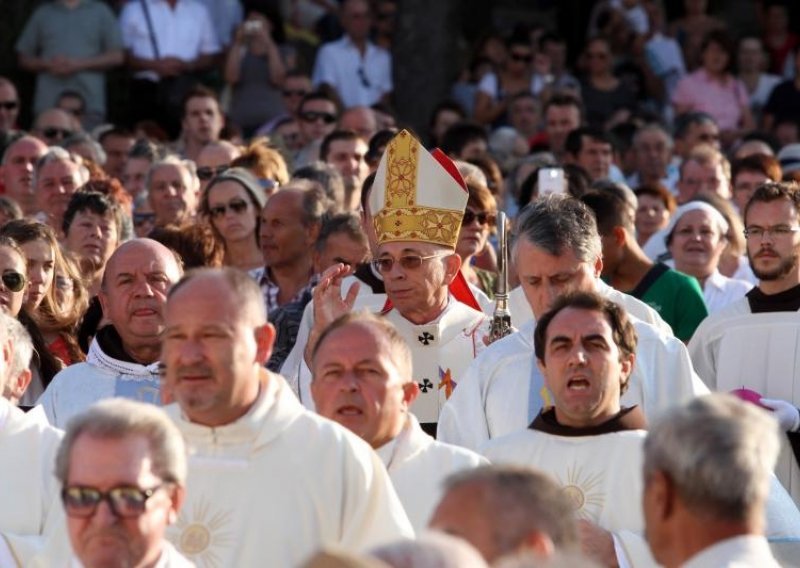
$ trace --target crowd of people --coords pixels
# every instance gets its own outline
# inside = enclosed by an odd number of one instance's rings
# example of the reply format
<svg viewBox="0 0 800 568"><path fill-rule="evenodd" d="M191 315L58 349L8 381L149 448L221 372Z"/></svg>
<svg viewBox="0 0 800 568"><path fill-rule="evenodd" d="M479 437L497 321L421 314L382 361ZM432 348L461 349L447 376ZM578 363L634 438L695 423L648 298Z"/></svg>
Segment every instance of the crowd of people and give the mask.
<svg viewBox="0 0 800 568"><path fill-rule="evenodd" d="M559 31L534 24L484 34L446 97L432 108L427 129L409 129L394 109L392 48L400 5L396 0L130 0L113 7L98 0L51 0L36 8L15 43L20 69L36 75L35 95L26 102L13 80L0 78L0 464L0 567L369 566L382 567L778 566L796 561L800 535L800 38L791 29L787 2L756 1L760 34L740 34L709 12L706 0L684 0L684 16L669 22L659 0L603 0L593 3L586 38L574 58ZM127 72L128 109L109 108L109 71ZM28 129L19 124L23 107L34 116Z"/></svg>

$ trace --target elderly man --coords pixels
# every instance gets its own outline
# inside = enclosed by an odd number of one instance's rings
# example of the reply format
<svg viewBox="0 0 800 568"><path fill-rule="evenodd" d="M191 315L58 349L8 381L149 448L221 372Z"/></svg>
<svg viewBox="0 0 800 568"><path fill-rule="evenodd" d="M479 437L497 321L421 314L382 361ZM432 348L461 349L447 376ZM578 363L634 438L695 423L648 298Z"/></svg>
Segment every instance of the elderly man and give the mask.
<svg viewBox="0 0 800 568"><path fill-rule="evenodd" d="M469 363L488 341L488 324L460 271L460 259L454 251L467 198L465 185L452 162L439 152L430 155L407 131L401 131L389 144L377 172L369 197L369 205L378 245L373 265L382 277L388 300L382 312L397 328L402 337L409 343L413 356L413 377L418 383L421 392L411 410L430 434L434 432L440 409L460 380ZM304 356L308 362L317 337L335 317L352 308L359 287L352 287L342 300L339 279L346 271L342 265L326 271L315 291L315 319ZM304 401L305 378L301 376L300 393Z"/></svg>
<svg viewBox="0 0 800 568"><path fill-rule="evenodd" d="M231 167L231 163L241 155L241 149L235 145L225 140L218 140L205 144L199 152L195 161L197 166L197 174L200 184L200 195L202 195L209 183L213 178Z"/></svg>
<svg viewBox="0 0 800 568"><path fill-rule="evenodd" d="M127 400L115 399L100 402L71 420L57 455L55 470L61 485L61 496L73 557L85 568L116 566L187 568L192 566L165 538L166 527L175 522L184 499L187 473L186 449L181 434L171 420L155 407ZM42 566L54 565L40 558ZM59 555L58 563L65 559Z"/></svg>
<svg viewBox="0 0 800 568"><path fill-rule="evenodd" d="M166 409L184 435L190 450L190 472L187 488L188 501L170 539L192 560L201 566L212 561L223 566L258 566L267 558L273 566L297 566L315 551L330 544L358 550L413 533L381 462L368 446L347 430L304 409L283 379L261 368L270 355L275 330L267 323L262 295L256 283L244 272L228 268L190 273L171 290L167 304L162 356L165 388L178 403Z"/></svg>
<svg viewBox="0 0 800 568"><path fill-rule="evenodd" d="M21 326L14 318L0 312L0 390L4 393L0 400L0 484L3 489L3 505L0 509L0 566L13 566L26 563L27 559L41 546L40 535L50 534L62 524L63 520L56 502L58 490L56 478L52 474L56 453L61 436L60 432L30 414L25 414L7 397L15 395L14 359L20 346L12 343L14 336L13 326ZM8 543L14 552L8 549Z"/></svg>
<svg viewBox="0 0 800 568"><path fill-rule="evenodd" d="M796 503L800 503L800 412L796 408L800 403L800 376L796 355L800 346L796 332L798 311L800 307L800 235L800 188L794 183L767 183L757 188L744 210L744 219L748 257L751 267L759 282L745 297L703 321L689 344L689 351L698 374L711 389L723 391L749 389L769 399L760 403L773 409L795 450L794 459L788 445L784 444L775 473L792 495Z"/></svg>
<svg viewBox="0 0 800 568"><path fill-rule="evenodd" d="M91 296L98 295L107 262L121 241L122 213L117 204L104 194L94 191L80 191L72 196L64 216L63 227L65 247L79 263L83 277Z"/></svg>
<svg viewBox="0 0 800 568"><path fill-rule="evenodd" d="M164 324L163 313L167 291L181 277L182 269L174 253L156 241L145 239L135 239L120 246L108 260L102 282L99 297L103 313L109 324L98 331L90 346L86 362L70 366L57 374L39 401L52 425L62 427L73 416L99 400L111 397L121 397L159 404L160 400L159 392L158 361Z"/></svg>
<svg viewBox="0 0 800 568"><path fill-rule="evenodd" d="M26 216L32 216L38 212L36 196L33 183L35 167L39 160L48 150L47 145L37 138L29 135L25 135L10 143L5 150L0 168L0 179L4 188L5 195L15 200L19 205Z"/></svg>
<svg viewBox="0 0 800 568"><path fill-rule="evenodd" d="M490 564L504 558L529 553L539 560L551 558L555 552L568 552L578 545L578 531L573 502L557 483L544 473L532 469L509 466L491 466L464 471L451 475L445 480L444 496L437 506L430 521L430 528L460 537L471 543Z"/></svg>
<svg viewBox="0 0 800 568"><path fill-rule="evenodd" d="M18 319L9 317L0 318L13 349L13 355L7 370L7 376L0 395L24 410L30 410L30 407L22 407L20 403L27 390L32 378L30 367L34 349L30 335Z"/></svg>
<svg viewBox="0 0 800 568"><path fill-rule="evenodd" d="M87 182L89 177L88 171L77 158L62 148L58 147L52 147L39 160L35 165L33 182L35 190L38 212L36 216L38 220L48 225L60 235L63 225L63 217L72 196L78 188Z"/></svg>
<svg viewBox="0 0 800 568"><path fill-rule="evenodd" d="M677 186L678 191L677 200L679 204L686 203L700 193L714 193L726 199L731 198L731 177L730 164L723 154L711 146L705 145L697 145L689 154L680 166L680 176Z"/></svg>
<svg viewBox="0 0 800 568"><path fill-rule="evenodd" d="M703 568L713 566L753 566L776 568L780 565L772 555L764 535L764 513L772 470L777 460L779 447L777 422L760 409L727 395L716 394L699 398L666 414L650 429L644 445L644 475L645 489L643 499L647 538L654 558L665 568Z"/></svg>
<svg viewBox="0 0 800 568"><path fill-rule="evenodd" d="M601 242L592 213L583 203L567 196L551 196L539 200L528 206L516 223L517 238L512 252L526 299L536 319L540 318L562 294L575 291L598 292L619 304L638 319L633 324L639 336L636 365L631 378L631 385L622 401L626 404L639 405L647 417L654 417L668 408L707 390L694 373L686 348L656 315L657 326L644 322L653 309L636 299L610 288L599 280L603 265ZM540 408L552 405L552 395L547 389L541 374L533 363L535 321L515 320L517 311L512 308L512 322L521 327L519 331L493 344L475 360L442 412L440 440L476 449L486 440L523 429L534 419Z"/></svg>
<svg viewBox="0 0 800 568"><path fill-rule="evenodd" d="M179 225L183 223L193 221L199 202L199 182L193 162L173 156L169 156L161 160L154 162L149 168L145 183L148 194L148 201L155 215L155 225L161 227L172 224Z"/></svg>
<svg viewBox="0 0 800 568"><path fill-rule="evenodd" d="M671 162L674 143L673 139L661 125L655 123L646 125L638 129L633 135L632 144L635 160L636 171L628 179L628 185L635 188L642 185L652 185L661 184L674 193L678 177L678 169Z"/></svg>
<svg viewBox="0 0 800 568"><path fill-rule="evenodd" d="M409 413L409 407L419 395L419 385L411 378L412 364L410 349L395 327L385 319L365 312L350 312L334 321L322 334L313 351L313 379L311 390L318 413L345 426L367 442L380 455L415 531L424 529L436 504L441 496L441 482L449 474L486 463L483 458L471 451L437 442L423 432L416 418Z"/></svg>

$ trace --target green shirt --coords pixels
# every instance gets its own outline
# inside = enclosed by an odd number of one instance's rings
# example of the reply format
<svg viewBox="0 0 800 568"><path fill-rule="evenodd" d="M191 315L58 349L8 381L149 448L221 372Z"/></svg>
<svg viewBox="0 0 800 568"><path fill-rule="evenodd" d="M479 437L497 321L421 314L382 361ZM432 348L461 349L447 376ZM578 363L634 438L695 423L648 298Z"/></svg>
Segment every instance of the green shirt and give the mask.
<svg viewBox="0 0 800 568"><path fill-rule="evenodd" d="M700 323L708 314L702 291L698 282L695 278L672 269L662 263L656 263L630 294L646 303L656 310L659 314L671 327L675 336L685 342L689 340Z"/></svg>

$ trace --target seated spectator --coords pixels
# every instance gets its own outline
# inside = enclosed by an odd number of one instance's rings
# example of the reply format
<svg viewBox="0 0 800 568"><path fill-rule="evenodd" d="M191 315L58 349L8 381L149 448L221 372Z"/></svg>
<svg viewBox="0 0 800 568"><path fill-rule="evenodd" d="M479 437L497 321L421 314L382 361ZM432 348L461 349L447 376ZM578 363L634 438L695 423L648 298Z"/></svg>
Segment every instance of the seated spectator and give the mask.
<svg viewBox="0 0 800 568"><path fill-rule="evenodd" d="M453 159L458 160L468 160L483 156L487 153L488 147L488 135L485 129L481 126L475 123L466 121L455 124L449 128L445 132L441 145L441 150Z"/></svg>
<svg viewBox="0 0 800 568"><path fill-rule="evenodd" d="M780 164L775 157L762 154L754 154L734 161L731 168L732 174L732 200L739 212L743 212L748 201L758 186L768 181L781 181L782 174Z"/></svg>
<svg viewBox="0 0 800 568"><path fill-rule="evenodd" d="M476 286L487 295L490 299L494 298L495 289L497 278L497 273L486 270L473 266L472 262L475 257L482 254L487 246L489 236L495 229L497 210L495 199L486 187L468 181L467 186L469 196L463 218L455 251L461 258L461 271L468 283Z"/></svg>
<svg viewBox="0 0 800 568"><path fill-rule="evenodd" d="M595 37L587 42L584 56L587 61L587 73L581 83L581 95L586 111L586 122L591 126L597 128L607 128L619 122L623 122L628 119L635 110L636 104L636 97L634 92L614 75L611 47L608 41L602 37Z"/></svg>
<svg viewBox="0 0 800 568"><path fill-rule="evenodd" d="M529 92L523 92L515 95L509 100L508 107L508 123L518 134L524 138L529 148L531 142L539 133L542 119L540 106L537 98Z"/></svg>
<svg viewBox="0 0 800 568"><path fill-rule="evenodd" d="M643 248L653 234L667 227L670 217L676 208L675 197L664 187L656 183L656 185L644 185L639 187L634 191L638 202L635 219L635 224L637 243Z"/></svg>
<svg viewBox="0 0 800 568"><path fill-rule="evenodd" d="M695 147L681 164L679 180L677 184L678 191L677 200L679 204L684 204L699 194L706 193L715 193L726 199L730 198L730 164L723 154L711 146L701 145Z"/></svg>
<svg viewBox="0 0 800 568"><path fill-rule="evenodd" d="M508 124L508 107L512 97L522 93L527 93L533 96L538 95L547 84L547 79L533 70L533 51L528 38L522 35L513 35L505 42L508 54L497 73L490 72L484 75L479 83L475 99L474 117L479 123L489 126L500 126Z"/></svg>
<svg viewBox="0 0 800 568"><path fill-rule="evenodd" d="M728 224L720 212L710 205L702 202L691 202L680 207L674 214L667 232L667 247L674 261L677 270L696 278L702 288L704 300L709 313L714 313L742 298L753 286L749 282L732 279L722 275L717 268L727 243Z"/></svg>
<svg viewBox="0 0 800 568"><path fill-rule="evenodd" d="M68 89L63 91L59 94L54 107L67 113L75 119L75 123L82 128L84 119L86 118L86 99L79 91ZM96 116L93 120L97 120Z"/></svg>
<svg viewBox="0 0 800 568"><path fill-rule="evenodd" d="M86 162L91 162L100 168L104 168L106 160L106 154L102 147L92 136L85 132L79 131L72 134L61 142L59 145L71 153L82 158L87 166Z"/></svg>
<svg viewBox="0 0 800 568"><path fill-rule="evenodd" d="M603 130L593 127L582 127L569 132L565 144L565 163L574 164L584 169L589 175L592 181L608 180L610 175L614 150L611 139Z"/></svg>
<svg viewBox="0 0 800 568"><path fill-rule="evenodd" d="M545 131L549 148L558 161L562 161L565 153L565 146L567 137L570 132L580 127L582 123L583 107L581 100L576 95L565 93L555 93L545 104L544 111Z"/></svg>
<svg viewBox="0 0 800 568"><path fill-rule="evenodd" d="M673 107L676 115L700 111L710 114L719 126L723 146L728 147L743 133L755 128L749 102L749 95L745 86L731 72L734 54L732 41L726 32L719 30L709 32L702 44L702 67L682 79L678 84L672 98Z"/></svg>
<svg viewBox="0 0 800 568"><path fill-rule="evenodd" d="M155 216L155 226L165 226L171 224L180 224L193 220L195 216L199 195L199 184L194 163L189 160L183 160L174 156L168 156L150 165L146 179L146 188L149 202Z"/></svg>
<svg viewBox="0 0 800 568"><path fill-rule="evenodd" d="M4 314L0 314L0 324L5 326L10 343L13 347L13 356L6 368L7 375L3 389L2 397L25 411L30 410L34 404L22 401L28 390L32 377L31 367L34 353L33 344L30 335L19 321Z"/></svg>
<svg viewBox="0 0 800 568"><path fill-rule="evenodd" d="M344 211L357 211L360 200L360 190L364 180L368 173L368 168L365 160L365 156L368 149L367 144L354 130L335 130L323 139L320 149L320 159L336 168L342 176L345 191L343 207Z"/></svg>
<svg viewBox="0 0 800 568"><path fill-rule="evenodd" d="M466 115L462 106L454 101L448 100L444 100L436 105L433 110L429 121L429 148L441 147L443 141L445 132L453 125L466 120Z"/></svg>
<svg viewBox="0 0 800 568"><path fill-rule="evenodd" d="M200 186L199 190L201 195L205 190L210 181L217 175L222 173L231 167L232 161L241 155L241 149L237 146L225 140L221 140L207 143L199 153L195 162Z"/></svg>
<svg viewBox="0 0 800 568"><path fill-rule="evenodd" d="M134 146L135 140L132 132L125 128L114 126L105 130L98 136L98 141L105 152L106 158L104 165L105 172L110 176L121 180L123 176L125 164L128 158L128 154Z"/></svg>
<svg viewBox="0 0 800 568"><path fill-rule="evenodd" d="M780 76L764 72L766 61L766 53L761 39L756 36L744 36L738 41L737 64L738 73L737 77L745 86L749 95L750 108L756 124L760 123L761 113L773 90L782 80Z"/></svg>
<svg viewBox="0 0 800 568"><path fill-rule="evenodd" d="M632 187L643 185L664 185L669 191L673 191L678 177L678 168L671 163L674 146L674 142L672 138L662 126L657 124L648 124L636 130L632 139L632 148L635 159L635 173L627 178L627 182Z"/></svg>
<svg viewBox="0 0 800 568"><path fill-rule="evenodd" d="M175 150L181 157L196 161L202 149L208 144L220 139L220 133L224 124L224 118L220 110L218 97L214 91L201 85L197 85L188 91L183 100L182 112L181 135L176 144Z"/></svg>
<svg viewBox="0 0 800 568"><path fill-rule="evenodd" d="M339 115L339 109L335 100L323 92L317 91L305 96L300 104L298 115L302 145L299 151L292 157L293 169L297 169L319 159L319 148L324 137L335 130Z"/></svg>
<svg viewBox="0 0 800 568"><path fill-rule="evenodd" d="M146 181L147 173L152 163L162 158L163 154L162 148L144 138L139 138L130 150L125 161L121 177L119 178L126 190L133 198L137 198L141 194L146 199L147 194L146 189Z"/></svg>
<svg viewBox="0 0 800 568"><path fill-rule="evenodd" d="M342 114L339 121L338 130L353 130L365 144L368 144L373 135L379 130L377 111L365 106L359 106L346 109Z"/></svg>
<svg viewBox="0 0 800 568"><path fill-rule="evenodd" d="M285 40L282 20L277 10L266 9L260 4L254 4L245 21L236 30L233 43L229 47L225 62L224 73L225 80L232 90L229 108L229 118L243 129L246 138L250 138L258 128L284 112L284 107L281 96L286 70L280 51L280 46Z"/></svg>
<svg viewBox="0 0 800 568"><path fill-rule="evenodd" d="M0 167L0 180L3 186L5 196L14 200L22 210L25 215L31 216L37 213L38 208L34 186L34 172L39 159L48 151L47 145L37 138L29 135L22 135L9 143L2 157L2 163Z"/></svg>
<svg viewBox="0 0 800 568"><path fill-rule="evenodd" d="M82 274L90 294L93 296L99 293L107 261L120 243L122 221L120 208L112 199L98 192L82 190L72 196L64 216L63 224L64 244L67 251L71 252L80 265Z"/></svg>
<svg viewBox="0 0 800 568"><path fill-rule="evenodd" d="M230 168L212 179L201 197L200 211L213 230L216 237L223 245L225 253L224 264L248 271L263 267L264 260L259 244L261 212L267 201L267 196L255 177L243 168Z"/></svg>
<svg viewBox="0 0 800 568"><path fill-rule="evenodd" d="M38 113L31 129L31 133L47 145L55 145L67 138L79 129L75 119L69 114L62 110L55 108L51 108Z"/></svg>
<svg viewBox="0 0 800 568"><path fill-rule="evenodd" d="M344 0L339 9L340 23L345 33L341 39L323 45L317 54L312 77L315 89L326 84L336 91L345 108L356 106L369 106L379 101L388 100L393 89L391 56L388 52L372 43L369 39L372 20L370 4L367 0Z"/></svg>
<svg viewBox="0 0 800 568"><path fill-rule="evenodd" d="M57 234L61 234L63 227L63 217L71 198L75 191L89 180L89 172L79 159L62 148L52 147L37 162L34 171L34 185L38 211L36 218L45 223L55 230Z"/></svg>
<svg viewBox="0 0 800 568"><path fill-rule="evenodd" d="M709 114L702 112L690 112L676 117L674 134L675 144L675 156L681 160L685 160L696 145L703 144L711 146L718 150L720 149L720 132L715 119Z"/></svg>

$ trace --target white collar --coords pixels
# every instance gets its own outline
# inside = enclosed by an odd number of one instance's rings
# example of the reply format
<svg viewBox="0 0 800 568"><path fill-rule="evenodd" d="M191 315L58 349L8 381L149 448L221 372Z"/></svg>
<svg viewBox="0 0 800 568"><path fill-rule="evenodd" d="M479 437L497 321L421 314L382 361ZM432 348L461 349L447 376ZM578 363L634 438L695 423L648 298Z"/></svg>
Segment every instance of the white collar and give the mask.
<svg viewBox="0 0 800 568"><path fill-rule="evenodd" d="M159 376L159 363L157 362L147 365L122 361L109 356L102 349L96 336L90 345L89 351L85 362L91 365L111 370L117 373L127 375L145 377Z"/></svg>

